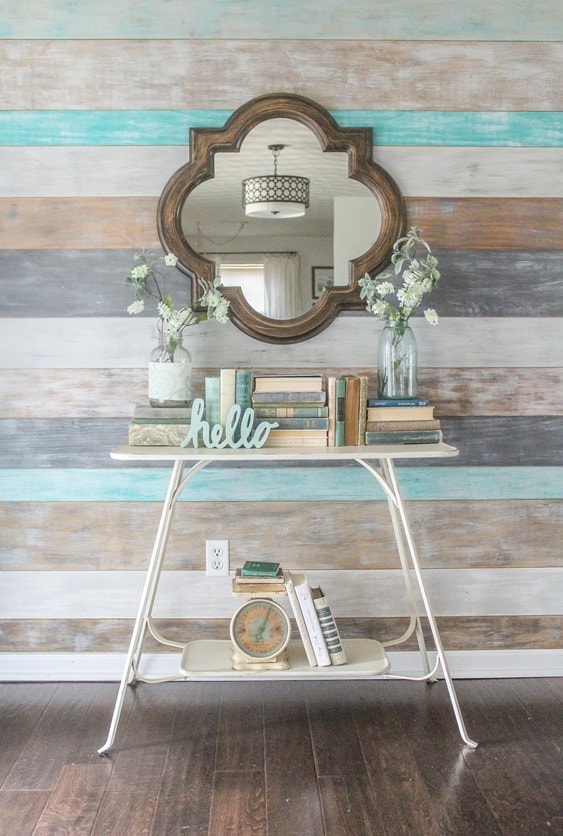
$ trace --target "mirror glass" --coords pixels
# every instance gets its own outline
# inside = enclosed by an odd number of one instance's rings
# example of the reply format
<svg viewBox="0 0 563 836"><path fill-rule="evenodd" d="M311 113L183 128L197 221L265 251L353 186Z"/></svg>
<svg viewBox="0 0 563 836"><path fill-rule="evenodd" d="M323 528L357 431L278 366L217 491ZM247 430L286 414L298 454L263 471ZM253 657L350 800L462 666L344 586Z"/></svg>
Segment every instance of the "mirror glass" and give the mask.
<svg viewBox="0 0 563 836"><path fill-rule="evenodd" d="M214 178L199 185L187 198L182 208L181 224L189 244L195 252L216 262L218 272L225 286L240 286L248 304L260 314L280 321L301 316L320 300L327 282L334 286L350 285L349 262L367 251L380 233L381 213L375 195L364 185L349 178L347 152L324 153L318 139L308 127L290 119L277 118L260 123L245 138L238 154L216 154ZM310 182L310 204L303 216L294 218L258 218L245 215L242 197L242 183L246 178L272 174L274 169L273 144L282 146L277 159L278 175L290 174L308 178Z"/></svg>
<svg viewBox="0 0 563 836"><path fill-rule="evenodd" d="M164 250L178 256L178 268L191 278L193 297L199 295L198 279L222 278L224 295L230 300L229 317L236 327L256 339L274 343L289 343L306 340L328 327L341 310L365 310L357 282L366 272L377 273L388 265L394 241L405 233L406 213L403 197L390 174L373 160L373 136L370 128L341 128L328 111L314 101L294 94L279 93L254 98L236 110L222 127L190 129L190 160L170 177L160 197L157 212L158 233ZM242 184L245 179L273 175L276 167L279 176L306 177L310 182L310 204L302 218L252 218L245 214L242 203ZM270 145L282 146L275 161Z"/></svg>

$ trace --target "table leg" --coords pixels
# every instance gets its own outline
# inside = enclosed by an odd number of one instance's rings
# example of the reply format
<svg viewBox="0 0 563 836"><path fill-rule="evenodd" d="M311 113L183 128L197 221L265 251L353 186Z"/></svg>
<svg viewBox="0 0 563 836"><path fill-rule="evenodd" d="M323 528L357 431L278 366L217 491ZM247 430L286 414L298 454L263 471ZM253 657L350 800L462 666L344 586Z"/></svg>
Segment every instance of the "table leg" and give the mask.
<svg viewBox="0 0 563 836"><path fill-rule="evenodd" d="M104 754L113 744L125 698L127 686L134 681L142 653L142 648L158 585L174 507L179 494L178 490L183 470L183 464L182 460L176 460L172 471L149 565L126 660L111 723L106 742L98 751L100 755Z"/></svg>
<svg viewBox="0 0 563 836"><path fill-rule="evenodd" d="M468 736L463 719L453 683L446 660L437 625L424 584L420 566L409 523L400 492L392 459L387 459L385 468L394 494L397 500L397 509L400 519L402 529L406 542L425 611L435 644L438 657L446 684L454 714L462 740L470 747L475 748L479 745Z"/></svg>

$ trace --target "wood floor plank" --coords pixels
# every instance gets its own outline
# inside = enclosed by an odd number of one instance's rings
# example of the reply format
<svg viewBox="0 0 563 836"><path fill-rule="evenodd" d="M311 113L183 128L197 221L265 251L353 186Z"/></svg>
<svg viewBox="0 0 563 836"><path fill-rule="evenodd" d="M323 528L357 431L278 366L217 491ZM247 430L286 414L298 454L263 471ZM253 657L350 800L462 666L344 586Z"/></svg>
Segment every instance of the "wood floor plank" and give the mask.
<svg viewBox="0 0 563 836"><path fill-rule="evenodd" d="M288 689L285 683L271 682L263 685L265 737L265 767L269 782L275 773L285 773L290 772L293 777L307 778L315 774L310 730L306 699L307 689L303 683L292 683ZM287 698L291 693L291 699Z"/></svg>
<svg viewBox="0 0 563 836"><path fill-rule="evenodd" d="M264 720L261 688L252 683L229 683L223 688L216 756L216 769L227 770L242 770L254 772L264 772Z"/></svg>
<svg viewBox="0 0 563 836"><path fill-rule="evenodd" d="M365 764L353 718L346 708L348 696L346 682L321 683L322 688L311 689L308 693L308 707L314 756L317 774L319 777L330 776L355 776L365 771Z"/></svg>
<svg viewBox="0 0 563 836"><path fill-rule="evenodd" d="M290 759L285 772L266 772L266 796L268 836L315 836L324 832L323 818L317 779L312 770L304 770L310 774L304 776L296 766L295 760Z"/></svg>
<svg viewBox="0 0 563 836"><path fill-rule="evenodd" d="M489 738L484 737L482 746L474 752L466 752L465 758L473 775L497 821L500 831L507 836L516 833L530 836L563 826L563 804L560 790L563 782L563 772L560 755L548 759L542 740L543 724L547 721L546 733L553 739L553 725L549 715L533 719L519 700L514 698L514 687L511 681L503 698L499 699L498 694L489 681L481 681L476 688L473 681L466 681L460 690L479 718L479 722L489 730ZM559 704L558 709L559 739L561 739L561 713ZM510 710L507 710L507 697L510 701Z"/></svg>
<svg viewBox="0 0 563 836"><path fill-rule="evenodd" d="M497 836L502 833L488 805L488 801L464 758L464 751L456 725L444 682L440 681L432 686L422 683L393 683L392 702L404 732L411 742L413 756L419 772L425 784L434 809L437 823L445 833L482 834ZM473 726L470 715L465 716L464 703L461 699L461 707L469 734L481 742L482 737Z"/></svg>
<svg viewBox="0 0 563 836"><path fill-rule="evenodd" d="M384 833L378 804L372 784L367 777L358 775L347 777L343 775L331 775L319 778L319 784L326 836L379 836Z"/></svg>
<svg viewBox="0 0 563 836"><path fill-rule="evenodd" d="M207 833L212 794L222 688L221 683L201 683L189 682L168 686L180 690L173 730L161 779L161 784L154 817L153 835L160 834L164 836L174 833Z"/></svg>
<svg viewBox="0 0 563 836"><path fill-rule="evenodd" d="M34 836L51 836L58 833L71 833L75 836L90 836L93 826L112 768L110 763L99 762L95 764L72 764L64 765L56 786L43 810L34 832Z"/></svg>
<svg viewBox="0 0 563 836"><path fill-rule="evenodd" d="M23 690L14 684L3 684L0 688L0 787L34 732L35 728L53 695L53 686L47 683L31 683Z"/></svg>
<svg viewBox="0 0 563 836"><path fill-rule="evenodd" d="M265 795L265 777L263 772L247 771L216 771L214 778L213 794L210 815L209 834L240 834L246 836L266 836L267 831Z"/></svg>
<svg viewBox="0 0 563 836"><path fill-rule="evenodd" d="M103 796L94 826L91 832L91 836L111 836L115 834L121 836L155 836L159 832L163 834L167 831L152 829L153 818L156 802L156 794L127 792L106 792Z"/></svg>
<svg viewBox="0 0 563 836"><path fill-rule="evenodd" d="M66 763L69 752L79 734L89 708L96 694L96 686L91 684L88 688L76 683L64 683L58 685L32 734L9 772L3 785L3 789L20 789L41 790L54 789L60 774L62 764Z"/></svg>
<svg viewBox="0 0 563 836"><path fill-rule="evenodd" d="M51 795L50 791L16 790L10 791L0 791L0 836L13 836L17 834L21 836L31 836L42 812Z"/></svg>

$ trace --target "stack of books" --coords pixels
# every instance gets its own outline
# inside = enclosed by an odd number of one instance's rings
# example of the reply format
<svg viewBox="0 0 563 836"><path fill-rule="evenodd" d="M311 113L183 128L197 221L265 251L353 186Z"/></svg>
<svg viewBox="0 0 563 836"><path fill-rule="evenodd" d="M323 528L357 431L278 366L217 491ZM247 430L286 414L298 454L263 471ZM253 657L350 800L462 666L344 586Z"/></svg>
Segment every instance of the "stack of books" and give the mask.
<svg viewBox="0 0 563 836"><path fill-rule="evenodd" d="M396 444L437 443L442 441L442 432L439 419L434 417L434 408L425 398L398 398L368 399L365 433L365 444Z"/></svg>
<svg viewBox="0 0 563 836"><path fill-rule="evenodd" d="M242 414L251 404L250 400L252 384L252 373L250 369L244 368L222 368L217 376L206 376L205 381L205 420L211 425L220 424L224 426L228 412L234 404L240 405Z"/></svg>
<svg viewBox="0 0 563 836"><path fill-rule="evenodd" d="M321 446L328 446L329 411L324 375L314 375L276 375L272 376L258 375L254 376L251 404L254 410L255 426L264 421L278 422L279 427L271 430L266 443L266 447Z"/></svg>
<svg viewBox="0 0 563 836"><path fill-rule="evenodd" d="M339 377L328 377L327 382L328 402L330 415L328 442L328 446L357 446L365 444L366 420L367 412L368 378L363 375L344 375Z"/></svg>
<svg viewBox="0 0 563 836"><path fill-rule="evenodd" d="M134 413L128 429L128 444L134 446L179 446L189 431L191 419L191 407L175 407L171 408L136 405L134 409Z"/></svg>
<svg viewBox="0 0 563 836"><path fill-rule="evenodd" d="M256 597L279 595L287 595L310 667L320 666L341 665L348 661L328 600L320 587L311 587L303 574L282 570L280 564L267 561L246 561L242 568L236 569L233 581L233 593Z"/></svg>

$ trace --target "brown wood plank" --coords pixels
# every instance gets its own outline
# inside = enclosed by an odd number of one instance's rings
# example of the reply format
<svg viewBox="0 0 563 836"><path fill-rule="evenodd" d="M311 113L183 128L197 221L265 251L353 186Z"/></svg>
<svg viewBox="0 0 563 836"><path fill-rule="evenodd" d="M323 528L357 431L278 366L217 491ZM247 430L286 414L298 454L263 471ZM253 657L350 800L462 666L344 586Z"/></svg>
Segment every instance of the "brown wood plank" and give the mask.
<svg viewBox="0 0 563 836"><path fill-rule="evenodd" d="M397 552L384 502L283 502L270 503L222 502L221 525L218 529L215 503L197 503L195 524L193 505L178 503L167 551L166 568L170 570L204 570L205 537L226 535L229 539L232 565L241 565L249 554L272 553L285 566L304 569L376 569L397 568ZM41 503L0 503L0 527L2 531L1 570L38 571L145 570L161 510L161 503ZM550 500L444 501L409 501L409 516L416 538L421 564L424 568L532 568L560 566L561 560L558 546L563 519L563 502ZM264 527L264 516L273 524ZM32 641L42 643L40 634ZM191 539L187 548L186 531Z"/></svg>
<svg viewBox="0 0 563 836"><path fill-rule="evenodd" d="M110 763L99 763L95 764L71 764L63 766L57 785L52 793L40 817L34 832L35 836L51 836L55 833L68 830L77 836L90 836L95 819L112 767Z"/></svg>
<svg viewBox="0 0 563 836"><path fill-rule="evenodd" d="M144 368L129 369L27 369L24 377L18 369L0 369L0 389L4 394L0 407L0 418L37 418L37 402L41 402L41 415L45 418L67 417L70 413L76 418L132 418L134 404L146 402L147 372ZM436 405L436 412L442 417L467 416L563 416L563 401L560 396L563 385L563 368L440 368L423 366L419 370L419 392ZM194 369L192 380L194 392L202 394L205 376L215 373L216 369ZM324 368L294 368L291 373L338 375L343 373L344 369ZM375 396L373 367L345 369L346 374L365 374L373 382L371 395ZM264 373L280 374L280 370L263 369ZM29 397L30 390L34 392L34 398Z"/></svg>
<svg viewBox="0 0 563 836"><path fill-rule="evenodd" d="M155 832L164 834L181 833L207 833L209 825L209 812L211 804L222 684L218 683L194 683L173 685L180 692L173 731L162 776L155 813Z"/></svg>
<svg viewBox="0 0 563 836"><path fill-rule="evenodd" d="M96 686L91 684L87 690L75 683L64 683L58 685L32 734L13 765L2 786L2 789L53 790L59 778L61 765L65 763L74 738L81 730L89 708L96 695Z"/></svg>
<svg viewBox="0 0 563 836"><path fill-rule="evenodd" d="M240 834L251 836L266 836L267 832L264 773L260 771L215 771L213 793L210 815L209 833Z"/></svg>
<svg viewBox="0 0 563 836"><path fill-rule="evenodd" d="M319 834L324 833L322 810L320 802L318 782L312 768L305 777L294 770L295 761L290 759L285 772L271 772L267 770L266 777L266 799L268 830L269 836L288 836L288 834ZM313 766L311 759L307 765Z"/></svg>
<svg viewBox="0 0 563 836"><path fill-rule="evenodd" d="M540 717L531 717L519 701L514 699L509 710L488 681L477 684L467 680L462 686L462 696L469 702L480 726L488 731L482 733L482 747L464 756L497 821L502 822L502 833L519 833L531 836L536 833L549 832L552 825L559 829L563 816L563 807L560 790L563 780L563 773L560 756L555 763L548 758L543 740L544 735L550 736L553 745L554 725L549 713L549 703ZM553 700L552 707L558 715L559 733L561 729L560 705ZM509 688L513 693L515 686L511 681Z"/></svg>
<svg viewBox="0 0 563 836"><path fill-rule="evenodd" d="M4 624L0 653L45 653L49 652L72 653L79 647L81 652L113 653L122 652L128 645L134 622L128 619L14 619ZM563 639L563 624L560 616L554 615L442 616L437 619L443 642L450 650L537 649L556 649L561 647ZM228 637L228 619L160 619L155 622L164 635L175 641L184 642L197 639L223 639ZM376 638L384 642L394 638L406 630L406 619L390 617L374 618L340 617L338 621L342 634L348 638ZM163 648L148 636L145 645L147 652L177 652L172 648ZM412 638L396 650L416 650L416 639ZM430 640L430 631L425 628L426 635Z"/></svg>
<svg viewBox="0 0 563 836"><path fill-rule="evenodd" d="M173 727L176 707L179 697L179 689L172 687L152 687L143 684L130 687L127 697L132 702L129 720L119 727L116 743L119 750L115 756L114 767L107 788L108 792L144 792L150 794L157 792L166 760ZM103 734L107 731L104 725Z"/></svg>
<svg viewBox="0 0 563 836"><path fill-rule="evenodd" d="M152 832L157 834L158 830L150 831L156 804L156 794L129 792L105 792L102 799L93 829L91 831L91 836L107 836L114 833L120 836L148 836Z"/></svg>
<svg viewBox="0 0 563 836"><path fill-rule="evenodd" d="M465 760L465 751L462 747L445 684L443 680L433 685L404 683L392 690L392 704L405 734L411 742L412 755L426 787L435 812L435 820L445 833L485 833L491 836L498 836L502 833L489 807L488 797L476 781ZM475 724L473 715L466 710L465 703L460 694L460 703L468 733L485 747L486 743L481 729Z"/></svg>
<svg viewBox="0 0 563 836"><path fill-rule="evenodd" d="M357 732L352 716L345 708L347 701L347 682L330 682L329 687L315 690L308 689L308 709L316 771L319 778L328 776L353 777L362 772L365 766Z"/></svg>
<svg viewBox="0 0 563 836"><path fill-rule="evenodd" d="M216 755L216 762L222 770L245 771L251 772L264 771L264 717L261 690L254 684L229 683L223 690Z"/></svg>
<svg viewBox="0 0 563 836"><path fill-rule="evenodd" d="M159 246L156 230L156 198L144 197L118 198L103 197L99 198L0 198L0 249L118 249L139 247L139 242L150 248ZM408 224L421 227L427 240L431 241L435 249L512 250L560 250L562 245L560 230L563 217L563 200L555 198L420 198L407 198Z"/></svg>
<svg viewBox="0 0 563 836"><path fill-rule="evenodd" d="M0 689L0 788L24 748L33 734L38 723L49 702L53 695L53 687L46 683L29 683L25 691L8 684L1 684Z"/></svg>
<svg viewBox="0 0 563 836"><path fill-rule="evenodd" d="M331 836L356 836L360 833L369 836L378 836L383 833L381 813L373 784L364 776L353 774L349 776L339 775L323 776L319 778L319 788L324 819L327 824L325 832Z"/></svg>
<svg viewBox="0 0 563 836"><path fill-rule="evenodd" d="M0 42L0 62L5 69L4 108L21 108L23 99L31 107L47 109L155 109L234 108L256 95L281 88L315 99L328 108L394 109L399 101L403 109L458 110L558 110L559 100L558 72L561 51L558 43L453 41L449 42L399 40L395 41L329 40L320 38L305 40L239 39L235 40L191 39L24 40ZM373 79L387 79L392 67L400 67L402 72L393 74L393 83L376 83Z"/></svg>
<svg viewBox="0 0 563 836"><path fill-rule="evenodd" d="M14 834L21 836L32 836L40 816L51 795L50 791L23 791L19 790L11 791L0 791L0 833L10 836Z"/></svg>

